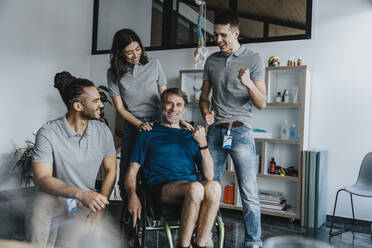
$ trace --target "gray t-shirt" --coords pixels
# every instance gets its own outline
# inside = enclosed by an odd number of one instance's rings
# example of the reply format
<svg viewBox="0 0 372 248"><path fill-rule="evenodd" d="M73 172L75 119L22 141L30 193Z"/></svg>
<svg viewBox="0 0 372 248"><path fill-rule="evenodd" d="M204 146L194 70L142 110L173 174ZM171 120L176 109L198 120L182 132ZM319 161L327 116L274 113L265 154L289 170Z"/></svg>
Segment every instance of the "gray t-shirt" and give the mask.
<svg viewBox="0 0 372 248"><path fill-rule="evenodd" d="M118 86L115 82L113 72L109 69L107 72L108 89L111 97L117 96L121 96L128 111L136 117L150 117L160 113L160 98L158 88L160 86L166 85L166 78L161 65L158 59L150 59L146 65L138 64L134 66L133 70L128 67L128 71L121 79Z"/></svg>
<svg viewBox="0 0 372 248"><path fill-rule="evenodd" d="M66 117L61 118L47 122L44 126L40 128L36 136L35 147L35 154L32 162L48 163L53 165L53 176L61 180L67 184L84 190L95 191L95 183L98 171L104 159L116 155L112 134L107 125L97 120L89 120L85 134L82 136L74 131L68 123Z"/></svg>
<svg viewBox="0 0 372 248"><path fill-rule="evenodd" d="M259 54L248 49L242 45L232 56L222 52L217 52L208 57L204 67L203 80L208 80L212 86L212 109L215 113L216 124L227 122L242 121L247 127L252 128L252 100L247 87L240 82L238 78L238 72L240 68L248 68L250 72L250 76L253 82L258 81L264 82L265 73L264 64Z"/></svg>

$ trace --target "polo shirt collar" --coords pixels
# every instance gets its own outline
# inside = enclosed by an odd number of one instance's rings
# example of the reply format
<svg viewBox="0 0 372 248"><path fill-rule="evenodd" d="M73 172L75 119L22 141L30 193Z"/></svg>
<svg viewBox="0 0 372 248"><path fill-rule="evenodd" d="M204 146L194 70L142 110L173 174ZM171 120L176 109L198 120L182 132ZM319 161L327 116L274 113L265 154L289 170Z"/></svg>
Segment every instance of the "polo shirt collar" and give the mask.
<svg viewBox="0 0 372 248"><path fill-rule="evenodd" d="M233 55L237 57L244 53L247 49L245 46L241 45L240 47Z"/></svg>
<svg viewBox="0 0 372 248"><path fill-rule="evenodd" d="M81 136L81 135L74 131L69 124L65 115L62 119L62 121L61 125L68 138L74 137L77 136ZM91 125L91 120L88 120L88 125L85 133L84 136L87 135L92 135L93 133L93 131Z"/></svg>
<svg viewBox="0 0 372 248"><path fill-rule="evenodd" d="M237 57L243 54L247 49L245 46L241 45L239 49L234 53L230 55L229 54L224 52L220 52L220 56L224 57L228 57L233 56Z"/></svg>

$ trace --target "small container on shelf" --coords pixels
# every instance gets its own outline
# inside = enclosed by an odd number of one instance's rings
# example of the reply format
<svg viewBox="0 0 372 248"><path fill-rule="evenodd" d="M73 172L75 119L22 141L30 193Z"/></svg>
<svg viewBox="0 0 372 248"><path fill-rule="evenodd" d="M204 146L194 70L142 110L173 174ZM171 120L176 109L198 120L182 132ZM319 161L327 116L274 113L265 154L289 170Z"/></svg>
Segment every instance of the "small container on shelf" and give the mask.
<svg viewBox="0 0 372 248"><path fill-rule="evenodd" d="M275 98L275 103L281 103L282 101L282 97L281 92L277 92L277 94Z"/></svg>
<svg viewBox="0 0 372 248"><path fill-rule="evenodd" d="M283 140L288 140L289 138L289 129L288 120L286 120L282 123L281 128L281 134L280 138Z"/></svg>
<svg viewBox="0 0 372 248"><path fill-rule="evenodd" d="M286 88L283 93L282 100L283 103L289 103L289 96L288 91Z"/></svg>
<svg viewBox="0 0 372 248"><path fill-rule="evenodd" d="M289 139L292 140L297 140L298 135L297 128L295 124L292 124L290 128L289 135Z"/></svg>
<svg viewBox="0 0 372 248"><path fill-rule="evenodd" d="M235 187L232 183L231 185L225 185L224 190L224 203L229 204L234 204L234 199Z"/></svg>

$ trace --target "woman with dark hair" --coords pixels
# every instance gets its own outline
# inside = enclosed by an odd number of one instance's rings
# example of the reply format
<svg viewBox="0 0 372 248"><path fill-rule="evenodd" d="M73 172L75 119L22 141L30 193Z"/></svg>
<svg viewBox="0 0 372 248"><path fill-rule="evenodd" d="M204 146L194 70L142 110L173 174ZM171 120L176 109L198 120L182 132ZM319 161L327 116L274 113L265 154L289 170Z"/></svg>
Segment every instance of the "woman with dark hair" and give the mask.
<svg viewBox="0 0 372 248"><path fill-rule="evenodd" d="M152 122L160 120L161 116L160 103L160 95L167 87L166 78L159 60L148 58L141 41L137 34L133 31L129 29L121 29L114 36L112 46L110 53L110 67L107 72L108 88L116 109L119 114L124 118L123 134L122 139L119 184L120 189L122 193L124 189L123 177L129 165L129 160L138 132L142 131L151 130Z"/></svg>

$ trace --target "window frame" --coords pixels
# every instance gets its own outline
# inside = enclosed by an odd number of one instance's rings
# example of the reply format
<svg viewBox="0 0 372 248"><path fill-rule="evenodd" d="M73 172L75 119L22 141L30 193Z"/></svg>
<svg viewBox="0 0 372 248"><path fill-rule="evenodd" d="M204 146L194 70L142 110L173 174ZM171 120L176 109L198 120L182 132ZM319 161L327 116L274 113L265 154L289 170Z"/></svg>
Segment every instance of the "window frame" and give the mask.
<svg viewBox="0 0 372 248"><path fill-rule="evenodd" d="M264 18L256 16L243 14L238 12L239 17L257 21L264 22L264 29L263 38L239 38L239 42L243 44L250 43L257 43L268 42L283 41L296 40L311 39L312 17L312 10L313 0L306 0L306 25L299 25L269 18ZM165 34L177 36L177 25L169 21L171 17L173 8L173 0L163 0L164 4L163 13L169 13L167 14L163 14L163 19L162 40L170 40ZM93 9L93 19L92 42L92 49L91 51L92 55L103 54L109 54L111 49L101 50L97 50L98 27L99 5L100 0L94 0ZM285 26L305 30L305 34L297 35L280 36L272 37L268 37L269 27L270 24ZM145 47L146 51L166 50L173 49L196 48L198 43L182 44L173 45L166 43L161 46L155 46ZM236 12L237 6L237 0L229 0L229 9ZM179 2L196 5L193 0L177 0L177 12ZM215 7L207 7L207 10L217 12L223 10ZM210 42L206 41L206 46L217 46L216 42ZM175 33L168 32L166 31L174 29Z"/></svg>

